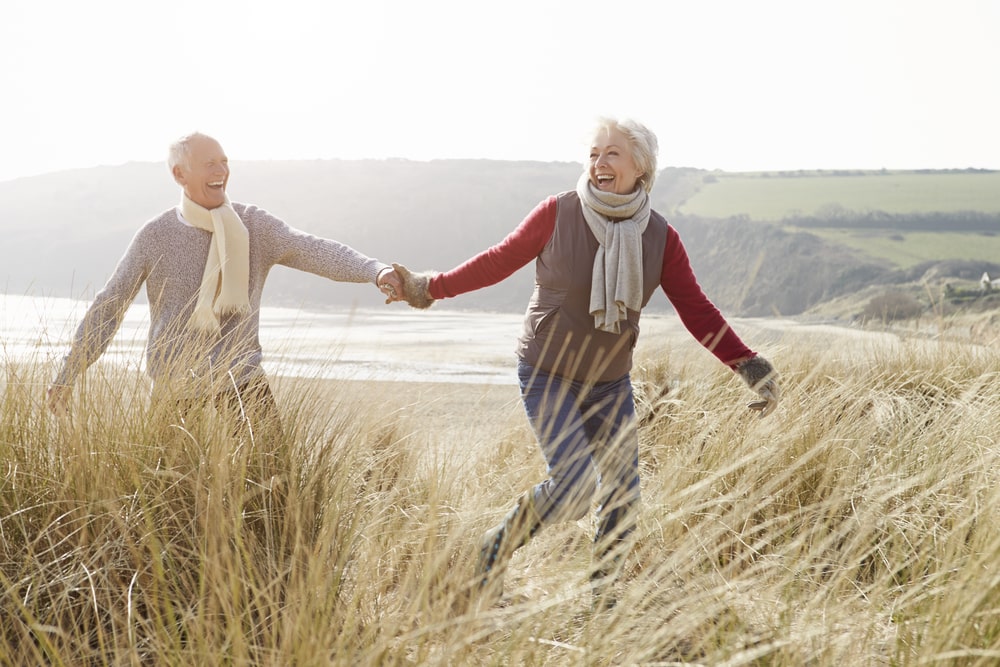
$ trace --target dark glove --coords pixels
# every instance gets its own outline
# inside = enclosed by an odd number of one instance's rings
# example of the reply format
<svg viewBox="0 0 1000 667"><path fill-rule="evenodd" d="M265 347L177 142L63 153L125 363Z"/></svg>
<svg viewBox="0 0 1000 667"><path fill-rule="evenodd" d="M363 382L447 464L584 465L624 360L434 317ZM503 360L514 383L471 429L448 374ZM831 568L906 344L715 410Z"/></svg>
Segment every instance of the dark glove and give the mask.
<svg viewBox="0 0 1000 667"><path fill-rule="evenodd" d="M750 409L759 411L762 418L774 411L780 399L780 389L778 383L778 375L771 364L763 357L758 355L742 362L737 366L736 371L749 387L759 395L761 400L755 401L748 404Z"/></svg>

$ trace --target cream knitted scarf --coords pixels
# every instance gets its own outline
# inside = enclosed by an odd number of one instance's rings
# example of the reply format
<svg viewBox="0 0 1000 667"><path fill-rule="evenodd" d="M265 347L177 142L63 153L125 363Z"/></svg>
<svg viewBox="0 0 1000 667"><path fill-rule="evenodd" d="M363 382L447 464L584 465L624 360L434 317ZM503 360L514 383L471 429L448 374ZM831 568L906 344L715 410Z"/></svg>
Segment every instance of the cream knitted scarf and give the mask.
<svg viewBox="0 0 1000 667"><path fill-rule="evenodd" d="M207 209L194 202L184 194L181 203L181 211L184 217L191 225L213 234L198 295L191 321L198 330L214 332L219 330L221 316L231 312L249 312L249 233L227 197L224 204L214 209Z"/></svg>
<svg viewBox="0 0 1000 667"><path fill-rule="evenodd" d="M643 293L642 238L650 217L650 203L647 191L640 185L635 192L622 195L600 191L593 187L588 173L584 172L576 185L586 223L600 244L594 260L589 313L594 317L596 329L620 334L620 321L627 318L627 311L641 309Z"/></svg>

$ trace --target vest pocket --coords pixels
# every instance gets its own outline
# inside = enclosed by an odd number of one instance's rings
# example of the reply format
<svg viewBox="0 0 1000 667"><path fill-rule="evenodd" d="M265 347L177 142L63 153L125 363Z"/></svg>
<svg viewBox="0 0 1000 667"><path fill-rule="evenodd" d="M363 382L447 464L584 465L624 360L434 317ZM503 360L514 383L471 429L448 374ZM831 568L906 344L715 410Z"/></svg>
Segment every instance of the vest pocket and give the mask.
<svg viewBox="0 0 1000 667"><path fill-rule="evenodd" d="M555 307L543 313L533 321L531 326L532 332L536 337L541 337L545 330L550 328L559 311L559 307Z"/></svg>

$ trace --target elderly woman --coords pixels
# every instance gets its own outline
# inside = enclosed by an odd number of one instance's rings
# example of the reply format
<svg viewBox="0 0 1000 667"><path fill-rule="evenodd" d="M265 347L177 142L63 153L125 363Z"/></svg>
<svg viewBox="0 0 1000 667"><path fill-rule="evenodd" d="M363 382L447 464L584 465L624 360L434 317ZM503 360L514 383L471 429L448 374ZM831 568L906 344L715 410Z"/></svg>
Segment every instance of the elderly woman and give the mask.
<svg viewBox="0 0 1000 667"><path fill-rule="evenodd" d="M535 287L517 346L518 374L524 407L547 464L548 478L521 495L503 521L484 535L476 577L491 601L502 594L502 578L511 555L545 525L584 517L595 499L597 506L593 580L595 600L607 602L607 586L635 520L634 513L640 499L637 424L630 376L641 311L660 286L690 333L758 393L761 399L749 405L763 416L772 412L779 399L777 377L772 365L745 345L699 286L677 232L649 204L656 173L657 138L639 122L601 118L592 136L589 159L575 189L546 198L501 242L445 273L412 273L402 266L394 265L403 282L403 294L394 297L420 309L436 301L496 284L535 259Z"/></svg>

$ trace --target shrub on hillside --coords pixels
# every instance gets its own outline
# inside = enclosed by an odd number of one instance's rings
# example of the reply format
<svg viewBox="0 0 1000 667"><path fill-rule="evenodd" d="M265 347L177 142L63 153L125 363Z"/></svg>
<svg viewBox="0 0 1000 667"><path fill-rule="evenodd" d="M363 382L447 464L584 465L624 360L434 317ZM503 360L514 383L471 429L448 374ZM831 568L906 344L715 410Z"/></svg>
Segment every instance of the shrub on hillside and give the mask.
<svg viewBox="0 0 1000 667"><path fill-rule="evenodd" d="M924 310L924 305L911 295L901 292L886 292L871 299L862 312L861 316L864 321L878 320L884 322L909 319L919 316Z"/></svg>

